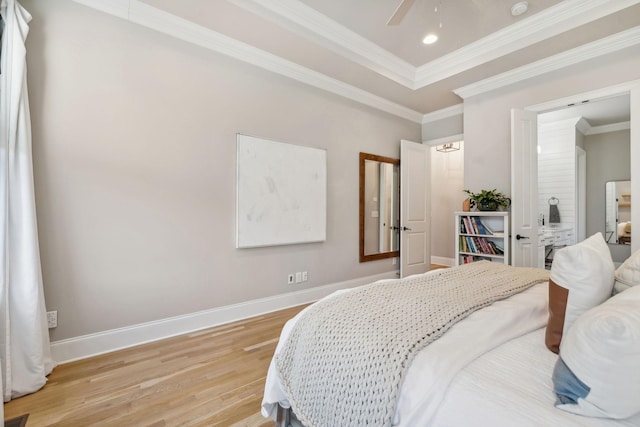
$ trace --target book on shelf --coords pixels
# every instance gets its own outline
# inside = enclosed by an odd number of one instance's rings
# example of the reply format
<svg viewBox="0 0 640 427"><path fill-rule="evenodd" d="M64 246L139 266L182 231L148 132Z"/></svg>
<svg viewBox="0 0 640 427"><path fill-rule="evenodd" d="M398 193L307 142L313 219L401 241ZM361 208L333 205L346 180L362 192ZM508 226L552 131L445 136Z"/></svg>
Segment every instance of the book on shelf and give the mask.
<svg viewBox="0 0 640 427"><path fill-rule="evenodd" d="M479 220L478 220L476 225L478 230L478 234L488 235L492 235L494 231L490 229L483 221Z"/></svg>
<svg viewBox="0 0 640 427"><path fill-rule="evenodd" d="M472 230L470 221L469 217L462 217L462 221L461 225L463 228L462 232L465 234L473 234L471 230Z"/></svg>
<svg viewBox="0 0 640 427"><path fill-rule="evenodd" d="M462 260L462 264L466 264L473 263L473 262L485 260L486 261L491 261L493 260L489 259L479 256L469 255L465 255L461 257Z"/></svg>
<svg viewBox="0 0 640 427"><path fill-rule="evenodd" d="M460 229L461 233L466 234L489 235L494 234L493 230L482 221L479 217L468 216L461 217Z"/></svg>
<svg viewBox="0 0 640 427"><path fill-rule="evenodd" d="M477 224L476 217L471 217L469 218L471 226L471 230L472 234L478 234L478 228Z"/></svg>
<svg viewBox="0 0 640 427"><path fill-rule="evenodd" d="M465 231L466 234L475 234L474 231L471 221L471 218L469 217L464 217Z"/></svg>
<svg viewBox="0 0 640 427"><path fill-rule="evenodd" d="M464 237L465 236L459 236L459 250L462 252L467 252L466 241Z"/></svg>
<svg viewBox="0 0 640 427"><path fill-rule="evenodd" d="M466 236L467 248L468 249L467 252L476 252L472 237L468 236Z"/></svg>
<svg viewBox="0 0 640 427"><path fill-rule="evenodd" d="M483 253L493 254L493 252L488 242L485 238L480 238L478 239Z"/></svg>
<svg viewBox="0 0 640 427"><path fill-rule="evenodd" d="M494 254L500 255L504 255L504 248L499 245L495 242L489 241L490 245L492 248Z"/></svg>
<svg viewBox="0 0 640 427"><path fill-rule="evenodd" d="M504 255L504 248L497 243L484 237L470 236L460 236L459 243L459 251L467 253L475 253L489 255Z"/></svg>

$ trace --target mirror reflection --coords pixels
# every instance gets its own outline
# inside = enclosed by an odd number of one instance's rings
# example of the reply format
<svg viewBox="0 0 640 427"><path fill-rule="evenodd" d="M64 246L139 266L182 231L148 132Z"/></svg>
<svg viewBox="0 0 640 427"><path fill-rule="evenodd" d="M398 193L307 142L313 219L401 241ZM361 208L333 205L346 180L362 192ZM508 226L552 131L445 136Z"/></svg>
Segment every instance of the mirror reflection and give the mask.
<svg viewBox="0 0 640 427"><path fill-rule="evenodd" d="M360 152L360 262L395 257L399 256L399 160Z"/></svg>
<svg viewBox="0 0 640 427"><path fill-rule="evenodd" d="M605 221L606 241L611 244L616 244L631 245L631 181L626 181L610 181L605 183L605 195L606 199L605 204L606 208L605 213Z"/></svg>

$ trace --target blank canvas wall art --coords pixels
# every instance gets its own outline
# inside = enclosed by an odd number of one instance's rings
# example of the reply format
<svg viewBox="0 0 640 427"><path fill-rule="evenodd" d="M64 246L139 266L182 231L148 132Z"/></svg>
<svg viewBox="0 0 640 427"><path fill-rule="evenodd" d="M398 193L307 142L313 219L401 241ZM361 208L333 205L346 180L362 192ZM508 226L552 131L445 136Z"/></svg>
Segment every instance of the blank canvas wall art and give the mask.
<svg viewBox="0 0 640 427"><path fill-rule="evenodd" d="M327 154L325 150L285 143L238 134L237 139L237 195L236 248L245 248L326 241L327 172Z"/></svg>

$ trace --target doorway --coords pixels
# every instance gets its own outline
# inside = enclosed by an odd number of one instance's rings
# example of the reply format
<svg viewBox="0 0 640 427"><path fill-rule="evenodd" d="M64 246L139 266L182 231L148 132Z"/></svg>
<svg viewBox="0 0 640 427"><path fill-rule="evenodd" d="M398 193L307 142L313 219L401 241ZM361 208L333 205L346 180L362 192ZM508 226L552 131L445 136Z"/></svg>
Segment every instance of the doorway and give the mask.
<svg viewBox="0 0 640 427"><path fill-rule="evenodd" d="M512 116L512 195L513 203L512 218L531 218L523 225L514 221L512 230L513 264L519 266L536 266L540 259L537 255L539 248L536 244L540 236L539 229L540 223L537 178L528 172L522 173L528 168L516 167L525 164L531 165L528 169L537 173L538 151L536 147L538 143L537 132L525 132L523 127L526 121L530 127L537 129L537 114L556 112L563 119L580 113L567 108L586 105L597 106L596 101L605 101L626 94L630 118L626 120L630 135L630 158L633 164L640 154L639 147L640 143L638 132L634 133L631 130L635 119L637 124L638 113L630 114L635 109L640 109L640 80L624 84L545 103L529 107L527 111L515 110ZM589 190L583 191L574 186L575 198L573 203L586 204L585 198L594 197ZM578 165L583 164L588 171L589 155L584 161L578 154L573 162ZM594 231L593 227L589 227L589 217L583 219L586 237ZM590 126L604 128L615 125L601 123L594 119ZM577 236L581 233L582 224L575 224ZM514 117L520 117L524 113L526 120L515 121ZM640 211L636 210L632 217L638 219ZM602 190L602 205L604 205L604 184ZM640 182L632 186L638 191ZM611 247L614 259L616 248ZM580 193L586 195L580 200ZM604 219L601 225L604 233ZM637 176L632 182L640 180ZM592 212L588 207L585 211ZM528 191L522 191L524 187ZM579 217L577 223L581 222Z"/></svg>
<svg viewBox="0 0 640 427"><path fill-rule="evenodd" d="M431 208L431 263L435 265L453 266L455 259L455 223L454 212L462 210L462 203L467 196L463 193L464 185L464 148L463 135L458 134L450 137L423 142L431 147L431 195L432 199ZM453 144L452 149L446 150L443 144Z"/></svg>

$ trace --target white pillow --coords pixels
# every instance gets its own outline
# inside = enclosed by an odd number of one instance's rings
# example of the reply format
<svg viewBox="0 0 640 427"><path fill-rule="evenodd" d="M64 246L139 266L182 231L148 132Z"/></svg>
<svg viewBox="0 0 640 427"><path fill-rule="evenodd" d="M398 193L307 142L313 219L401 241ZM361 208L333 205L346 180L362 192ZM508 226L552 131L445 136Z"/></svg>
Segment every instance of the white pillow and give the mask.
<svg viewBox="0 0 640 427"><path fill-rule="evenodd" d="M614 294L616 294L635 285L640 285L640 250L635 252L616 270L615 275Z"/></svg>
<svg viewBox="0 0 640 427"><path fill-rule="evenodd" d="M611 257L609 249L601 233L597 233L587 239L573 246L568 246L557 251L552 264L549 285L549 319L546 330L545 343L550 350L557 353L563 337L578 317L583 313L607 300L611 295L614 282L615 267Z"/></svg>
<svg viewBox="0 0 640 427"><path fill-rule="evenodd" d="M557 407L566 411L586 416L624 419L640 412L640 286L636 286L611 298L601 305L590 310L580 317L564 337L560 349L560 356L553 374L554 390L558 396Z"/></svg>

